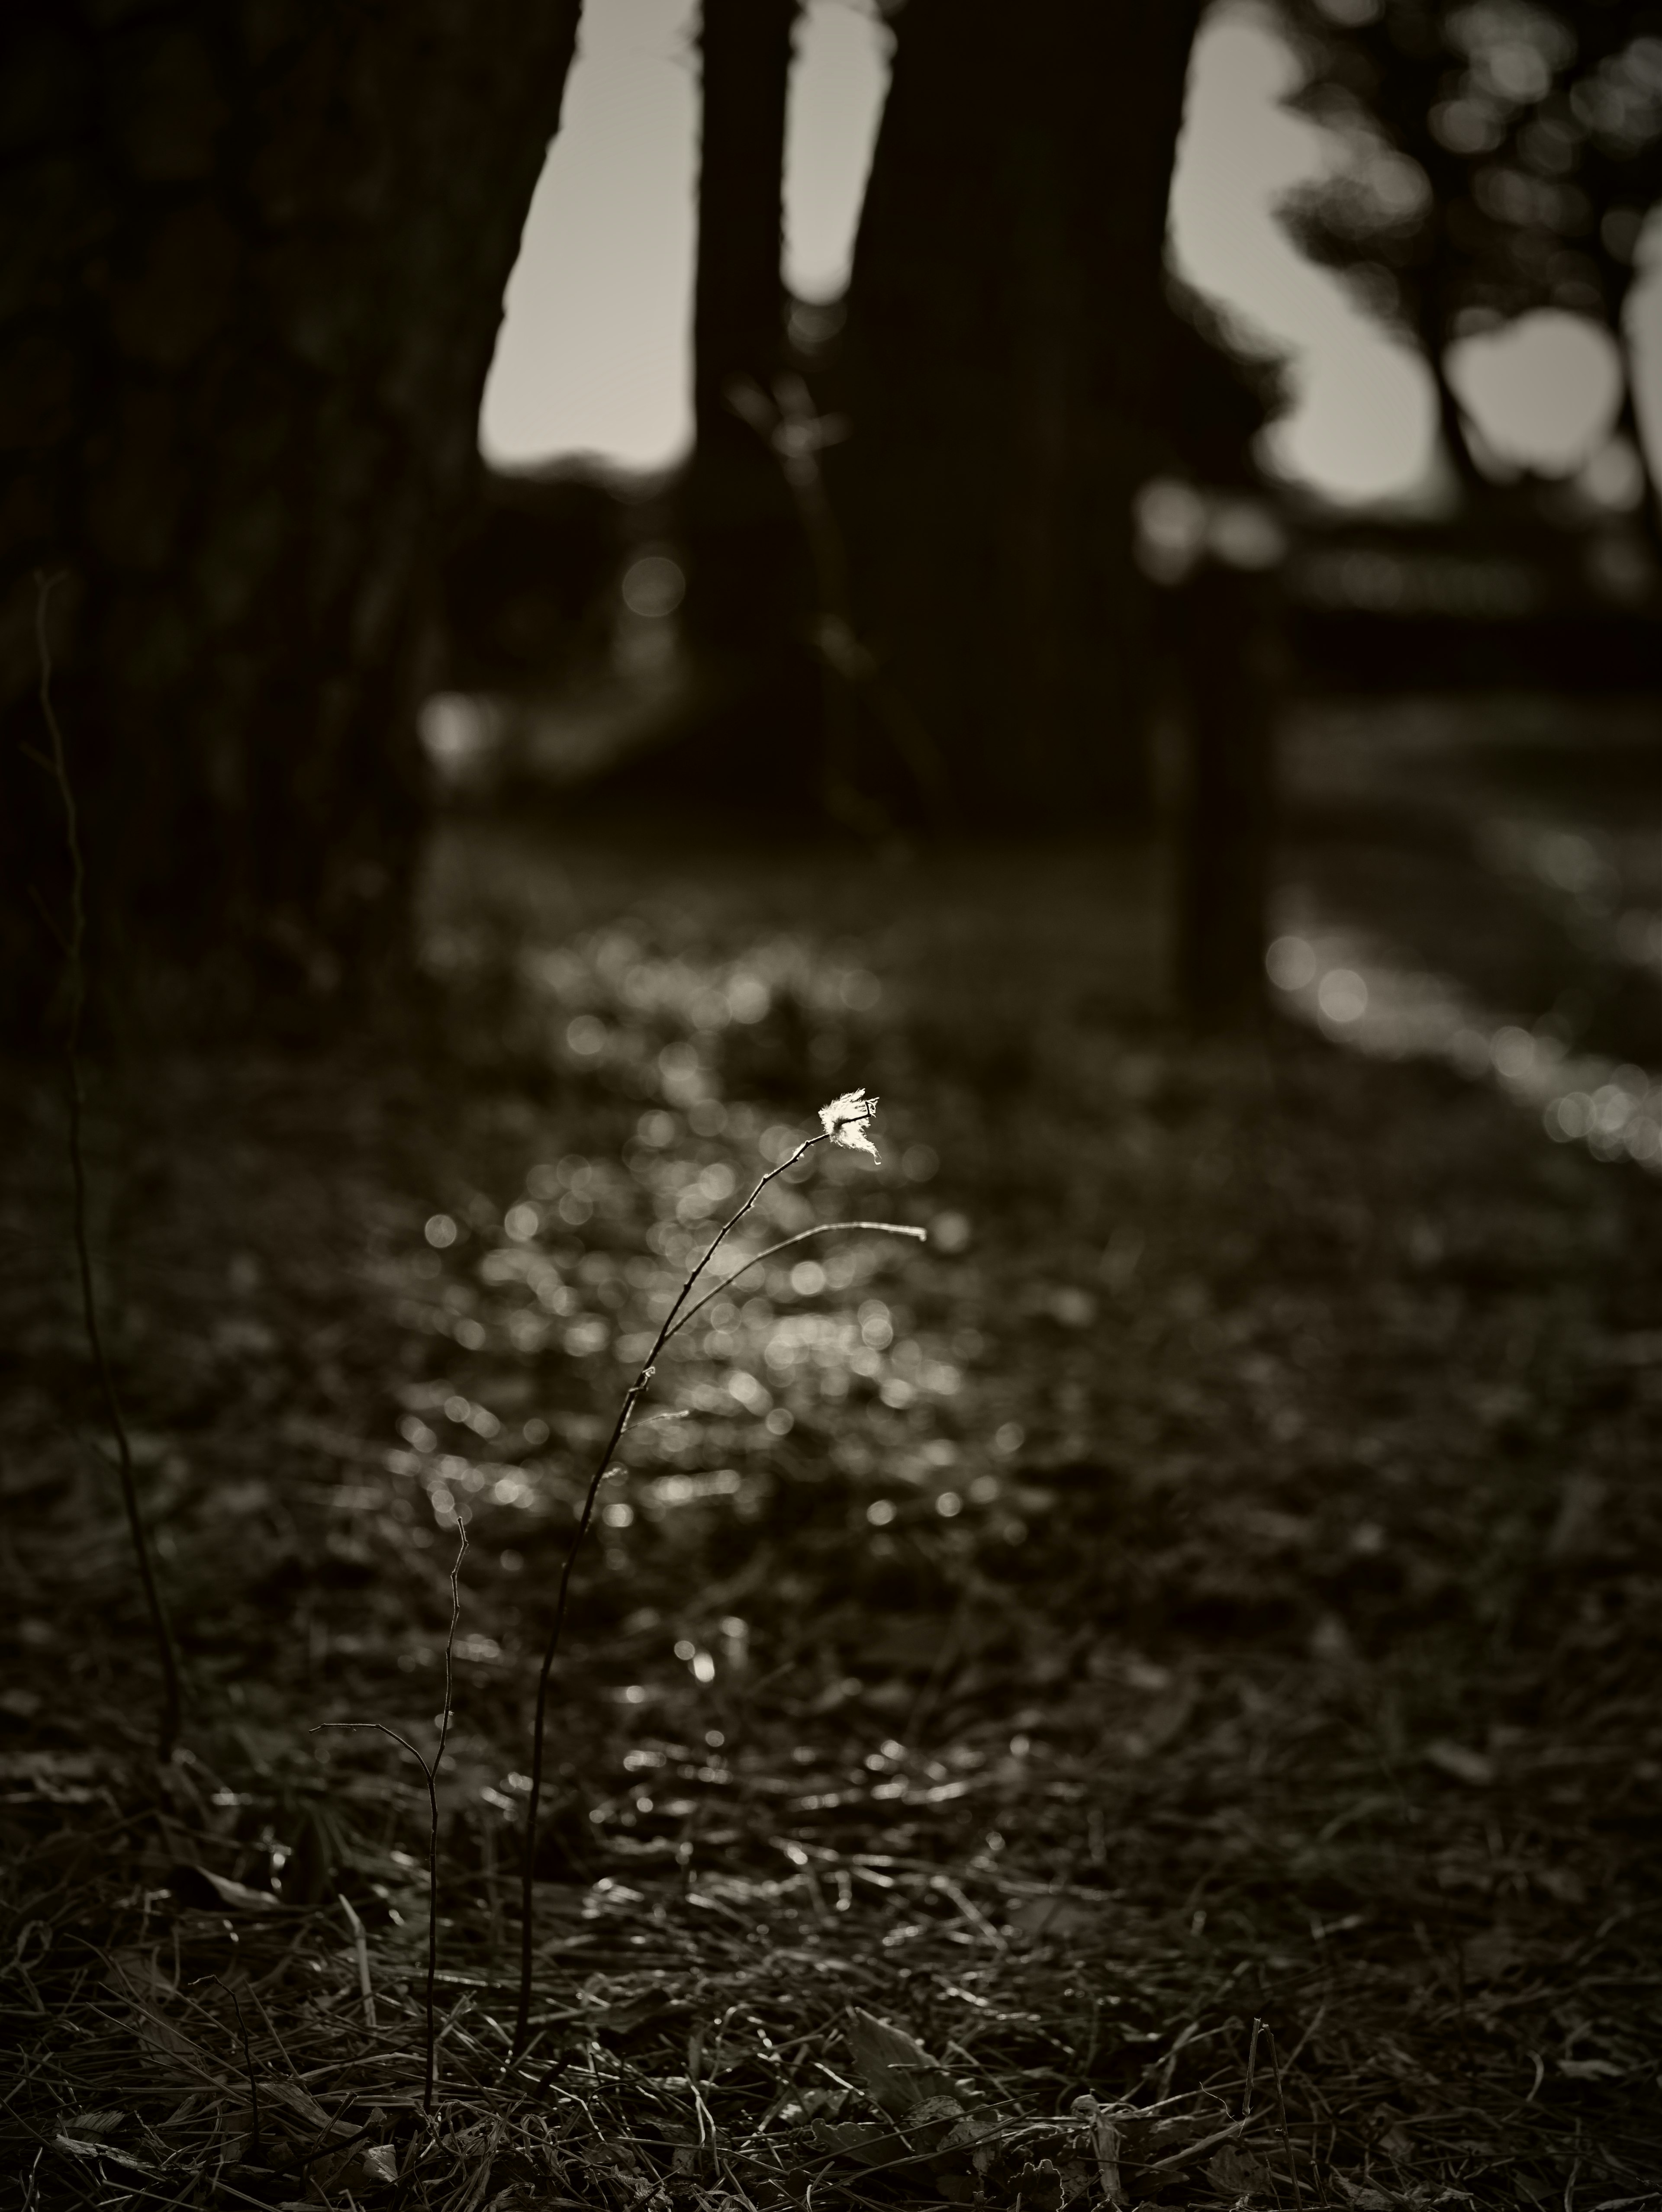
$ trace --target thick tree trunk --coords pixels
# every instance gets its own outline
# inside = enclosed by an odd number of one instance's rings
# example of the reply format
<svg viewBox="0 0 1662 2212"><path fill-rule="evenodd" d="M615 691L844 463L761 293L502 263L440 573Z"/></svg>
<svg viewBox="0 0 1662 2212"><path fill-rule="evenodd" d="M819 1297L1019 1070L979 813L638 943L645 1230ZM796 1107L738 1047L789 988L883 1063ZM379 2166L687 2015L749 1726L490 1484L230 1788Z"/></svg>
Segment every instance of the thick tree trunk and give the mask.
<svg viewBox="0 0 1662 2212"><path fill-rule="evenodd" d="M474 476L478 409L522 222L554 129L575 40L578 0L399 0L396 7L306 0L265 7L184 0L142 10L15 0L0 31L0 81L21 91L1 118L0 232L9 249L0 281L0 732L4 738L6 901L0 958L14 1012L27 1010L53 954L17 895L30 883L53 901L52 799L18 768L17 739L34 737L32 571L59 568L58 698L87 825L91 885L141 968L159 952L204 970L330 995L399 953L422 794L411 709L435 543ZM107 977L118 933L103 931Z"/></svg>
<svg viewBox="0 0 1662 2212"><path fill-rule="evenodd" d="M1163 318L1162 265L1167 202L1196 0L1039 0L1014 13L995 0L911 0L898 15L893 76L856 245L841 367L854 434L837 474L863 629L946 757L964 812L988 823L1061 822L1145 803L1143 591L1132 562L1131 497L1150 464L1151 370Z"/></svg>
<svg viewBox="0 0 1662 2212"><path fill-rule="evenodd" d="M764 440L732 406L733 386L743 380L770 392L785 358L785 303L782 277L782 183L788 82L798 0L704 0L701 20L702 117L693 333L696 446L683 495L684 533L691 568L685 622L694 641L708 652L773 656L802 617L800 532L778 465Z"/></svg>

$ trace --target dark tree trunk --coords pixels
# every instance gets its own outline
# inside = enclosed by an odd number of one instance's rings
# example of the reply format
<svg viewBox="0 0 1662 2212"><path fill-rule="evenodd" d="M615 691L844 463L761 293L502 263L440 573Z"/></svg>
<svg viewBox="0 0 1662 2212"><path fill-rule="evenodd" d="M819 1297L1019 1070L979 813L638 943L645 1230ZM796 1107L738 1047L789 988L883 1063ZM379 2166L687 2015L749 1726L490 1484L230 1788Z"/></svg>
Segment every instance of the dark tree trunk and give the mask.
<svg viewBox="0 0 1662 2212"><path fill-rule="evenodd" d="M802 616L800 531L777 465L764 441L730 404L734 382L748 381L769 392L785 361L785 305L782 279L782 186L788 91L798 0L704 0L701 21L702 118L693 334L696 446L683 495L684 533L691 568L685 621L694 641L705 651L771 657L793 634Z"/></svg>
<svg viewBox="0 0 1662 2212"><path fill-rule="evenodd" d="M993 0L912 0L898 16L895 64L856 246L840 370L855 433L837 475L863 630L946 757L962 811L989 823L1064 822L1146 803L1144 592L1132 561L1131 496L1151 465L1151 368L1164 316L1162 272L1166 207L1197 0L1038 0L1015 12Z"/></svg>
<svg viewBox="0 0 1662 2212"><path fill-rule="evenodd" d="M54 899L52 803L16 750L35 731L32 571L61 568L58 698L85 815L106 977L125 939L135 974L161 954L192 970L332 995L400 957L422 793L411 718L436 543L474 477L478 408L523 219L555 128L575 40L578 0L398 0L398 5L180 0L141 10L14 0L0 32L0 81L15 93L0 117L0 733L4 737L6 900L0 956L14 1012L26 1011L53 955L21 895L29 882Z"/></svg>
<svg viewBox="0 0 1662 2212"><path fill-rule="evenodd" d="M1265 926L1273 838L1275 583L1270 577L1206 562L1174 596L1178 708L1182 723L1183 761L1173 836L1176 988L1179 1004L1190 1018L1206 1029L1249 1024L1263 1008Z"/></svg>

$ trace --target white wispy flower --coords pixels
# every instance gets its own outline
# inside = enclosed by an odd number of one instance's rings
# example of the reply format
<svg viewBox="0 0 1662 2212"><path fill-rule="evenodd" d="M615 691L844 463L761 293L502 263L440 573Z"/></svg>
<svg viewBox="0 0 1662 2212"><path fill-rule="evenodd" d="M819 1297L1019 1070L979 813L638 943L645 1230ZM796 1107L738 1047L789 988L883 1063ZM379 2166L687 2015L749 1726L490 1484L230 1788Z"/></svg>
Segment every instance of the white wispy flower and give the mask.
<svg viewBox="0 0 1662 2212"><path fill-rule="evenodd" d="M867 1097L861 1088L844 1094L819 1109L823 1132L837 1146L866 1152L876 1160L880 1156L867 1133L867 1126L875 1113L880 1100Z"/></svg>

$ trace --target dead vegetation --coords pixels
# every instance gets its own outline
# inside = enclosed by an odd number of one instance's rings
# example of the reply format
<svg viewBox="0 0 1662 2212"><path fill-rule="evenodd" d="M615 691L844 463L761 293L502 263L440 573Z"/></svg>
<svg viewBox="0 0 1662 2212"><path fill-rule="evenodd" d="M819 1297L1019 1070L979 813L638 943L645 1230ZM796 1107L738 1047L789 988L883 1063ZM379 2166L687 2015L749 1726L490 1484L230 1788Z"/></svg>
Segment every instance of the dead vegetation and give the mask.
<svg viewBox="0 0 1662 2212"><path fill-rule="evenodd" d="M813 856L694 867L477 830L449 847L435 885L433 939L450 1021L442 1057L257 1063L127 1057L102 1073L89 1127L100 1286L189 1685L184 1752L156 1771L144 1626L77 1320L56 1097L44 1078L8 1131L4 1555L13 1591L1 1704L6 2167L32 2206L1642 2206L1658 2197L1658 1429L1662 1191L1640 1173L1552 1149L1503 1102L1434 1070L1360 1065L1297 1033L1239 1054L1184 1044L1147 1012L1137 859L1093 852L884 872ZM553 1695L530 2041L511 2055L525 1748L551 1589L595 1448L691 1248L745 1173L852 1082L884 1093L883 1175L839 1154L822 1173L834 1206L928 1225L932 1244L783 1255L678 1340L580 1565ZM426 1790L382 1737L313 1728L368 1714L423 1742L440 1704L454 1524L467 1516L454 1725L442 1767L436 2109L422 2113ZM801 1226L804 1194L783 1177L758 1243Z"/></svg>

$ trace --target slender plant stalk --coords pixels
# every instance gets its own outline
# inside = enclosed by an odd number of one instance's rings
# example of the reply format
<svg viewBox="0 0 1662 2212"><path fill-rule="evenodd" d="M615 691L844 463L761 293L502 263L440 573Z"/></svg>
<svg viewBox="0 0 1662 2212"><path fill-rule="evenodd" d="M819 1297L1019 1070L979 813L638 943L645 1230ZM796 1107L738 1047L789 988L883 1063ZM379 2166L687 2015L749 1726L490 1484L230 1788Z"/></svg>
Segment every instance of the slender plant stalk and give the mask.
<svg viewBox="0 0 1662 2212"><path fill-rule="evenodd" d="M914 1225L874 1220L838 1220L813 1224L768 1247L751 1257L680 1314L663 1340L667 1344L703 1310L749 1271L778 1254L818 1237L838 1231L878 1231L905 1237L927 1243L927 1231Z"/></svg>
<svg viewBox="0 0 1662 2212"><path fill-rule="evenodd" d="M460 1605L460 1575L468 1541L466 1522L457 1515L458 1547L450 1571L451 1609L444 1656L444 1692L435 1750L430 1762L408 1738L386 1723L368 1719L322 1723L313 1730L366 1729L382 1734L411 1755L422 1770L429 1806L429 1892L424 2000L425 2024L425 2059L423 2111L430 2116L434 2108L436 2084L436 2032L435 1993L439 1917L439 1823L438 1778L453 1717L454 1651ZM348 1910L356 1929L359 1923L349 1904Z"/></svg>
<svg viewBox="0 0 1662 2212"><path fill-rule="evenodd" d="M68 1145L73 1180L73 1227L85 1328L116 1447L121 1492L162 1674L162 1699L158 1727L158 1757L165 1763L171 1757L181 1723L181 1682L177 1650L139 1501L131 1443L106 1351L94 1286L88 1228L87 1183L83 1141L84 1096L79 1054L86 997L85 870L74 787L69 774L64 742L52 696L52 665L47 624L50 594L58 578L37 575L36 638L40 670L39 698L52 749L50 758L33 755L53 778L61 800L70 873L70 920L67 933L53 927L63 951L68 996L65 1051L68 1103Z"/></svg>
<svg viewBox="0 0 1662 2212"><path fill-rule="evenodd" d="M459 1542L450 1574L451 1609L444 1654L444 1692L436 1747L428 1773L430 1819L429 1862L429 1940L425 1994L426 2025L426 2058L423 2109L431 2114L436 2087L436 2044L435 2004L439 1917L439 1848L438 1777L447 1741L454 1711L454 1655L460 1605L460 1575L468 1541L465 1519L459 1511L456 1517Z"/></svg>
<svg viewBox="0 0 1662 2212"><path fill-rule="evenodd" d="M1283 2085L1283 2070L1278 2045L1272 2031L1266 2028L1265 2033L1269 2037L1280 2130L1288 2157L1296 2212L1303 2212L1304 2198L1299 2173L1296 2152L1288 2128Z"/></svg>
<svg viewBox="0 0 1662 2212"><path fill-rule="evenodd" d="M762 1176L746 1200L726 1221L684 1280L637 1373L624 1393L614 1426L590 1476L578 1524L563 1559L553 1616L539 1674L533 1734L530 1784L526 1813L521 1879L520 1981L512 2053L516 2059L523 2051L528 2037L534 1937L534 1864L538 1823L544 1776L545 1723L550 1681L566 1617L573 1566L591 1524L600 1487L641 1399L652 1382L655 1363L667 1342L697 1311L752 1267L809 1237L843 1228L878 1230L922 1238L925 1232L908 1225L888 1223L826 1223L801 1232L758 1253L691 1306L686 1302L723 1243L752 1211L765 1188L818 1145L837 1140L837 1125L830 1120L823 1131L806 1139L782 1163Z"/></svg>
<svg viewBox="0 0 1662 2212"><path fill-rule="evenodd" d="M222 1984L232 1996L245 2057L245 2066L250 2090L252 2124L251 2149L253 2162L257 2165L262 2163L262 2119L259 2096L250 2040L240 2000L240 1995L234 1984Z"/></svg>

